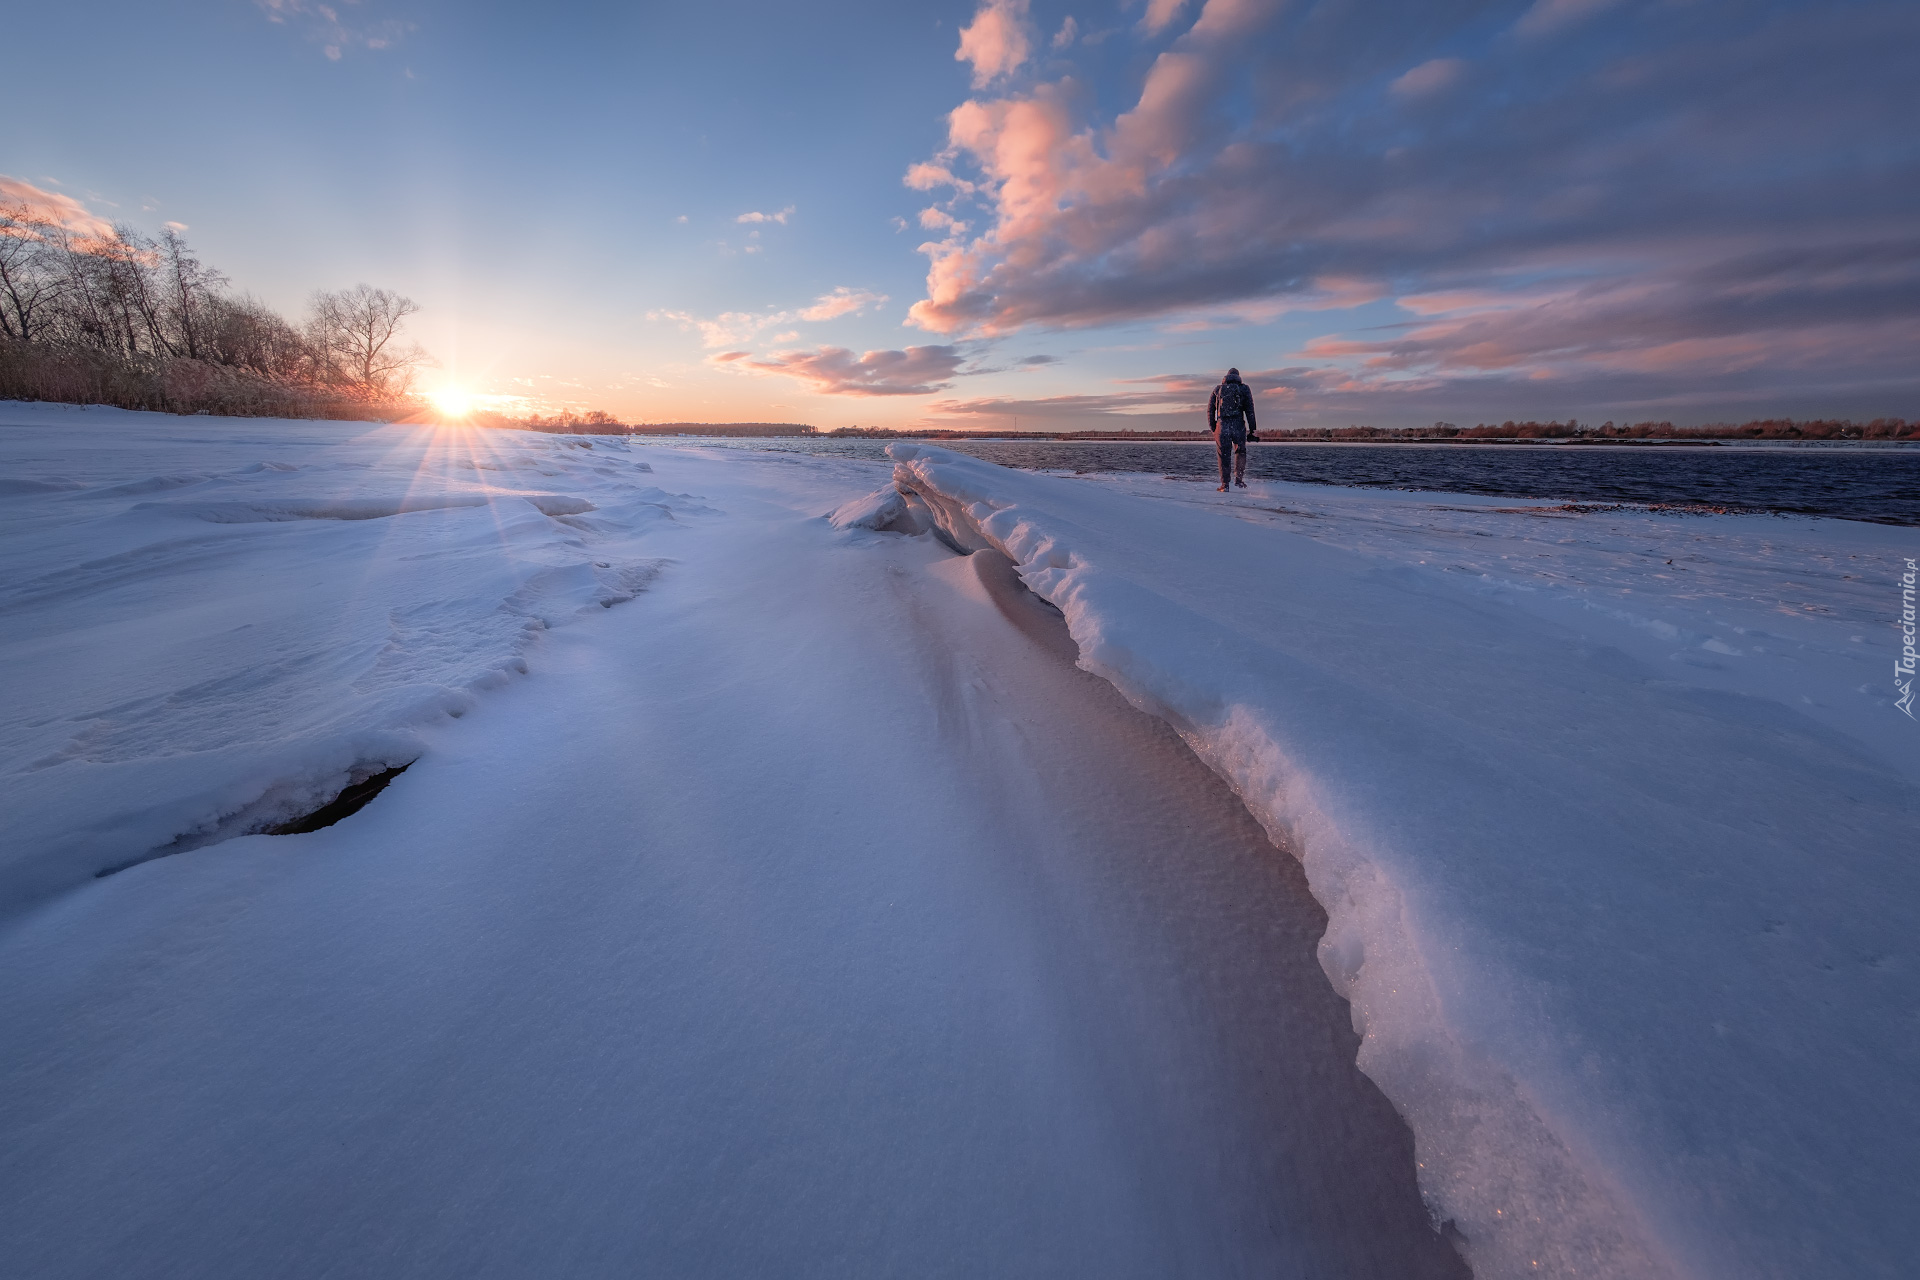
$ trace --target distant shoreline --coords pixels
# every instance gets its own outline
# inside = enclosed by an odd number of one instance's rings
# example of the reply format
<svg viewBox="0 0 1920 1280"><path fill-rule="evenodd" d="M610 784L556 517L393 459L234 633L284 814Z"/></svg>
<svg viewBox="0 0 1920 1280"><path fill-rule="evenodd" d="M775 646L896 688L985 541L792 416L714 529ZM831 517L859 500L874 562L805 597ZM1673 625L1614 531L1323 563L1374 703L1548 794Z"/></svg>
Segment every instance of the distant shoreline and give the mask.
<svg viewBox="0 0 1920 1280"><path fill-rule="evenodd" d="M1430 428L1277 428L1263 432L1258 443L1453 444L1507 444L1595 446L1713 444L1854 444L1920 442L1920 422L1881 417L1861 424L1849 419L1778 419L1683 427L1667 422L1588 426L1576 422L1508 422L1463 428L1443 423ZM602 418L598 423L569 417L520 423L504 420L487 424L552 432L664 437L792 438L894 441L986 440L1070 442L1209 442L1213 437L1205 430L975 432L941 428L899 430L855 427L822 431L805 424L767 423L693 423L625 424Z"/></svg>
<svg viewBox="0 0 1920 1280"><path fill-rule="evenodd" d="M1295 436L1266 433L1249 447L1292 445L1378 446L1382 445L1644 447L1719 447L1781 449L1920 449L1920 437L1840 438L1667 437L1647 438L1382 436L1371 438L1328 439L1317 434ZM792 439L890 442L894 441L1044 443L1153 443L1211 445L1211 433L973 433L969 432L901 433L886 436L846 435L822 432L766 433L739 433L720 430L671 432L639 429L608 432L638 439Z"/></svg>

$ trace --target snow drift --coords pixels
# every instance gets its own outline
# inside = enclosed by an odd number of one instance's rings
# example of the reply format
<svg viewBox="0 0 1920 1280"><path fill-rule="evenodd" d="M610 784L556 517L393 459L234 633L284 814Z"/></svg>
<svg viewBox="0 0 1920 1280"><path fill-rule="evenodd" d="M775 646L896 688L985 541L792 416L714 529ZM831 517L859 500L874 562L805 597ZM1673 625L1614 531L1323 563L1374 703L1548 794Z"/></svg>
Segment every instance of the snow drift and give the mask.
<svg viewBox="0 0 1920 1280"><path fill-rule="evenodd" d="M1326 531L1277 527L1272 495L1198 504L1166 485L1152 502L1108 484L1012 472L934 447L893 445L898 490L925 505L953 543L1003 550L1032 589L1064 610L1084 666L1175 727L1303 865L1331 920L1319 954L1364 1039L1359 1061L1413 1125L1428 1202L1460 1231L1479 1276L1894 1276L1920 1245L1907 1205L1917 1046L1911 980L1920 880L1908 848L1920 796L1881 729L1842 732L1885 708L1862 696L1845 714L1804 715L1787 690L1698 659L1738 650L1681 639L1666 670L1639 657L1604 593L1573 589L1550 607L1486 575L1450 574L1453 564L1334 548ZM1832 536L1859 560L1891 560L1894 532L1853 528ZM1625 553L1605 544L1570 552L1589 570ZM1644 524L1627 536L1683 543L1680 526ZM1704 564L1687 589L1713 595Z"/></svg>

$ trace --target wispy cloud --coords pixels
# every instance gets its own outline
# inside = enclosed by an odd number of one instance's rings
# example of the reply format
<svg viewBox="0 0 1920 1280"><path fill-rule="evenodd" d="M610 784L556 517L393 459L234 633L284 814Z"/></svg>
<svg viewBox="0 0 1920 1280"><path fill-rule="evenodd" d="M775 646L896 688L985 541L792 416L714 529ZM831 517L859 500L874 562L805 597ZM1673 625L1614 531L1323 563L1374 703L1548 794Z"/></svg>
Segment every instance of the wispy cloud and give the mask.
<svg viewBox="0 0 1920 1280"><path fill-rule="evenodd" d="M835 319L848 314L856 314L868 306L883 303L888 300L886 296L869 290L855 290L841 285L829 293L818 298L814 304L797 312L796 318L803 321L820 322Z"/></svg>
<svg viewBox="0 0 1920 1280"><path fill-rule="evenodd" d="M1411 295L1400 304L1420 319L1412 324L1350 335L1327 335L1308 344L1302 356L1347 358L1371 372L1463 375L1522 368L1535 378L1576 377L1584 373L1676 371L1692 379L1816 368L1828 374L1895 366L1920 346L1920 318L1910 300L1920 293L1920 235L1863 245L1772 250L1696 265L1665 263L1643 271L1561 283Z"/></svg>
<svg viewBox="0 0 1920 1280"><path fill-rule="evenodd" d="M18 212L28 220L60 227L82 241L104 239L114 235L112 223L96 215L78 200L62 193L51 192L23 180L0 174L0 212Z"/></svg>
<svg viewBox="0 0 1920 1280"><path fill-rule="evenodd" d="M1401 97L1412 98L1424 97L1454 85L1461 79L1467 64L1460 58L1435 58L1415 66L1391 82L1390 90Z"/></svg>
<svg viewBox="0 0 1920 1280"><path fill-rule="evenodd" d="M1514 31L1521 36L1545 36L1575 24L1614 6L1620 0L1537 0L1515 24Z"/></svg>
<svg viewBox="0 0 1920 1280"><path fill-rule="evenodd" d="M735 311L702 318L686 311L654 310L647 313L648 320L677 322L682 328L700 332L704 346L712 349L748 343L767 330L787 327L799 322L820 323L855 314L888 301L887 296L874 291L840 286L805 307L754 312Z"/></svg>
<svg viewBox="0 0 1920 1280"><path fill-rule="evenodd" d="M1194 426L1196 419L1203 425L1208 390L1215 383L1208 381L1203 388L1171 387L1160 390L1127 390L1040 397L997 396L939 400L928 407L926 418L928 424L963 430L1010 430L1016 421L1022 429L1059 429L1153 430Z"/></svg>
<svg viewBox="0 0 1920 1280"><path fill-rule="evenodd" d="M1185 6L1186 0L1149 0L1139 25L1148 35L1158 34L1173 23Z"/></svg>
<svg viewBox="0 0 1920 1280"><path fill-rule="evenodd" d="M784 225L795 212L795 206L789 205L775 212L748 212L738 216L735 221L741 224L750 224L771 223Z"/></svg>
<svg viewBox="0 0 1920 1280"><path fill-rule="evenodd" d="M846 348L826 346L811 350L778 351L761 357L746 351L728 351L711 358L720 367L756 374L786 376L817 393L861 397L926 395L945 389L966 358L960 347L948 345L911 346L903 350L870 350L858 355Z"/></svg>
<svg viewBox="0 0 1920 1280"><path fill-rule="evenodd" d="M359 15L351 11L358 7L360 0L341 0L337 3L326 3L321 0L254 0L271 22L303 27L308 39L321 45L322 54L330 60L339 61L346 51L356 47L376 51L391 48L415 28L415 24L398 19L358 20Z"/></svg>

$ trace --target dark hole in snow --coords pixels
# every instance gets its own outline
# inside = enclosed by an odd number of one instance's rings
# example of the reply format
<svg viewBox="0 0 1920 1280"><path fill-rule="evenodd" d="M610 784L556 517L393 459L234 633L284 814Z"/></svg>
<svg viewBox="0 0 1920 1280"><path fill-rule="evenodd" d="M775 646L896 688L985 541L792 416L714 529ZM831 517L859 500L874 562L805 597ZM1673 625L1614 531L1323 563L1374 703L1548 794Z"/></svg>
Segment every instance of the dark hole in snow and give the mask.
<svg viewBox="0 0 1920 1280"><path fill-rule="evenodd" d="M308 813L281 823L253 830L232 830L211 839L183 837L134 859L96 871L94 878L103 878L147 862L185 852L241 834L288 835L310 833L335 824L363 808L414 762L410 762L383 770L345 788L327 803Z"/></svg>
<svg viewBox="0 0 1920 1280"><path fill-rule="evenodd" d="M369 777L342 790L333 800L310 813L287 822L262 829L262 834L285 835L310 833L332 825L357 812L373 799L394 779L411 766L411 761Z"/></svg>
<svg viewBox="0 0 1920 1280"><path fill-rule="evenodd" d="M367 807L367 802L386 789L386 785L413 767L413 760L354 784L309 814L263 829L260 835L301 835L333 825L342 818L349 818Z"/></svg>

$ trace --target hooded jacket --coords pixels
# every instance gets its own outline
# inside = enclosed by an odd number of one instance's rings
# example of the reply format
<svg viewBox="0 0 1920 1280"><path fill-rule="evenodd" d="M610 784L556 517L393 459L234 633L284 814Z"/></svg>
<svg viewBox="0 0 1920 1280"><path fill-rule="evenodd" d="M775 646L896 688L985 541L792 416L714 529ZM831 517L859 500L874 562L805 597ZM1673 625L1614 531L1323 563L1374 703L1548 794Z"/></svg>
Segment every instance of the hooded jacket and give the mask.
<svg viewBox="0 0 1920 1280"><path fill-rule="evenodd" d="M1257 431L1257 427L1252 394L1237 373L1229 373L1220 385L1215 388L1211 396L1208 409L1209 431L1217 430L1223 423L1230 428L1243 425L1250 431Z"/></svg>

